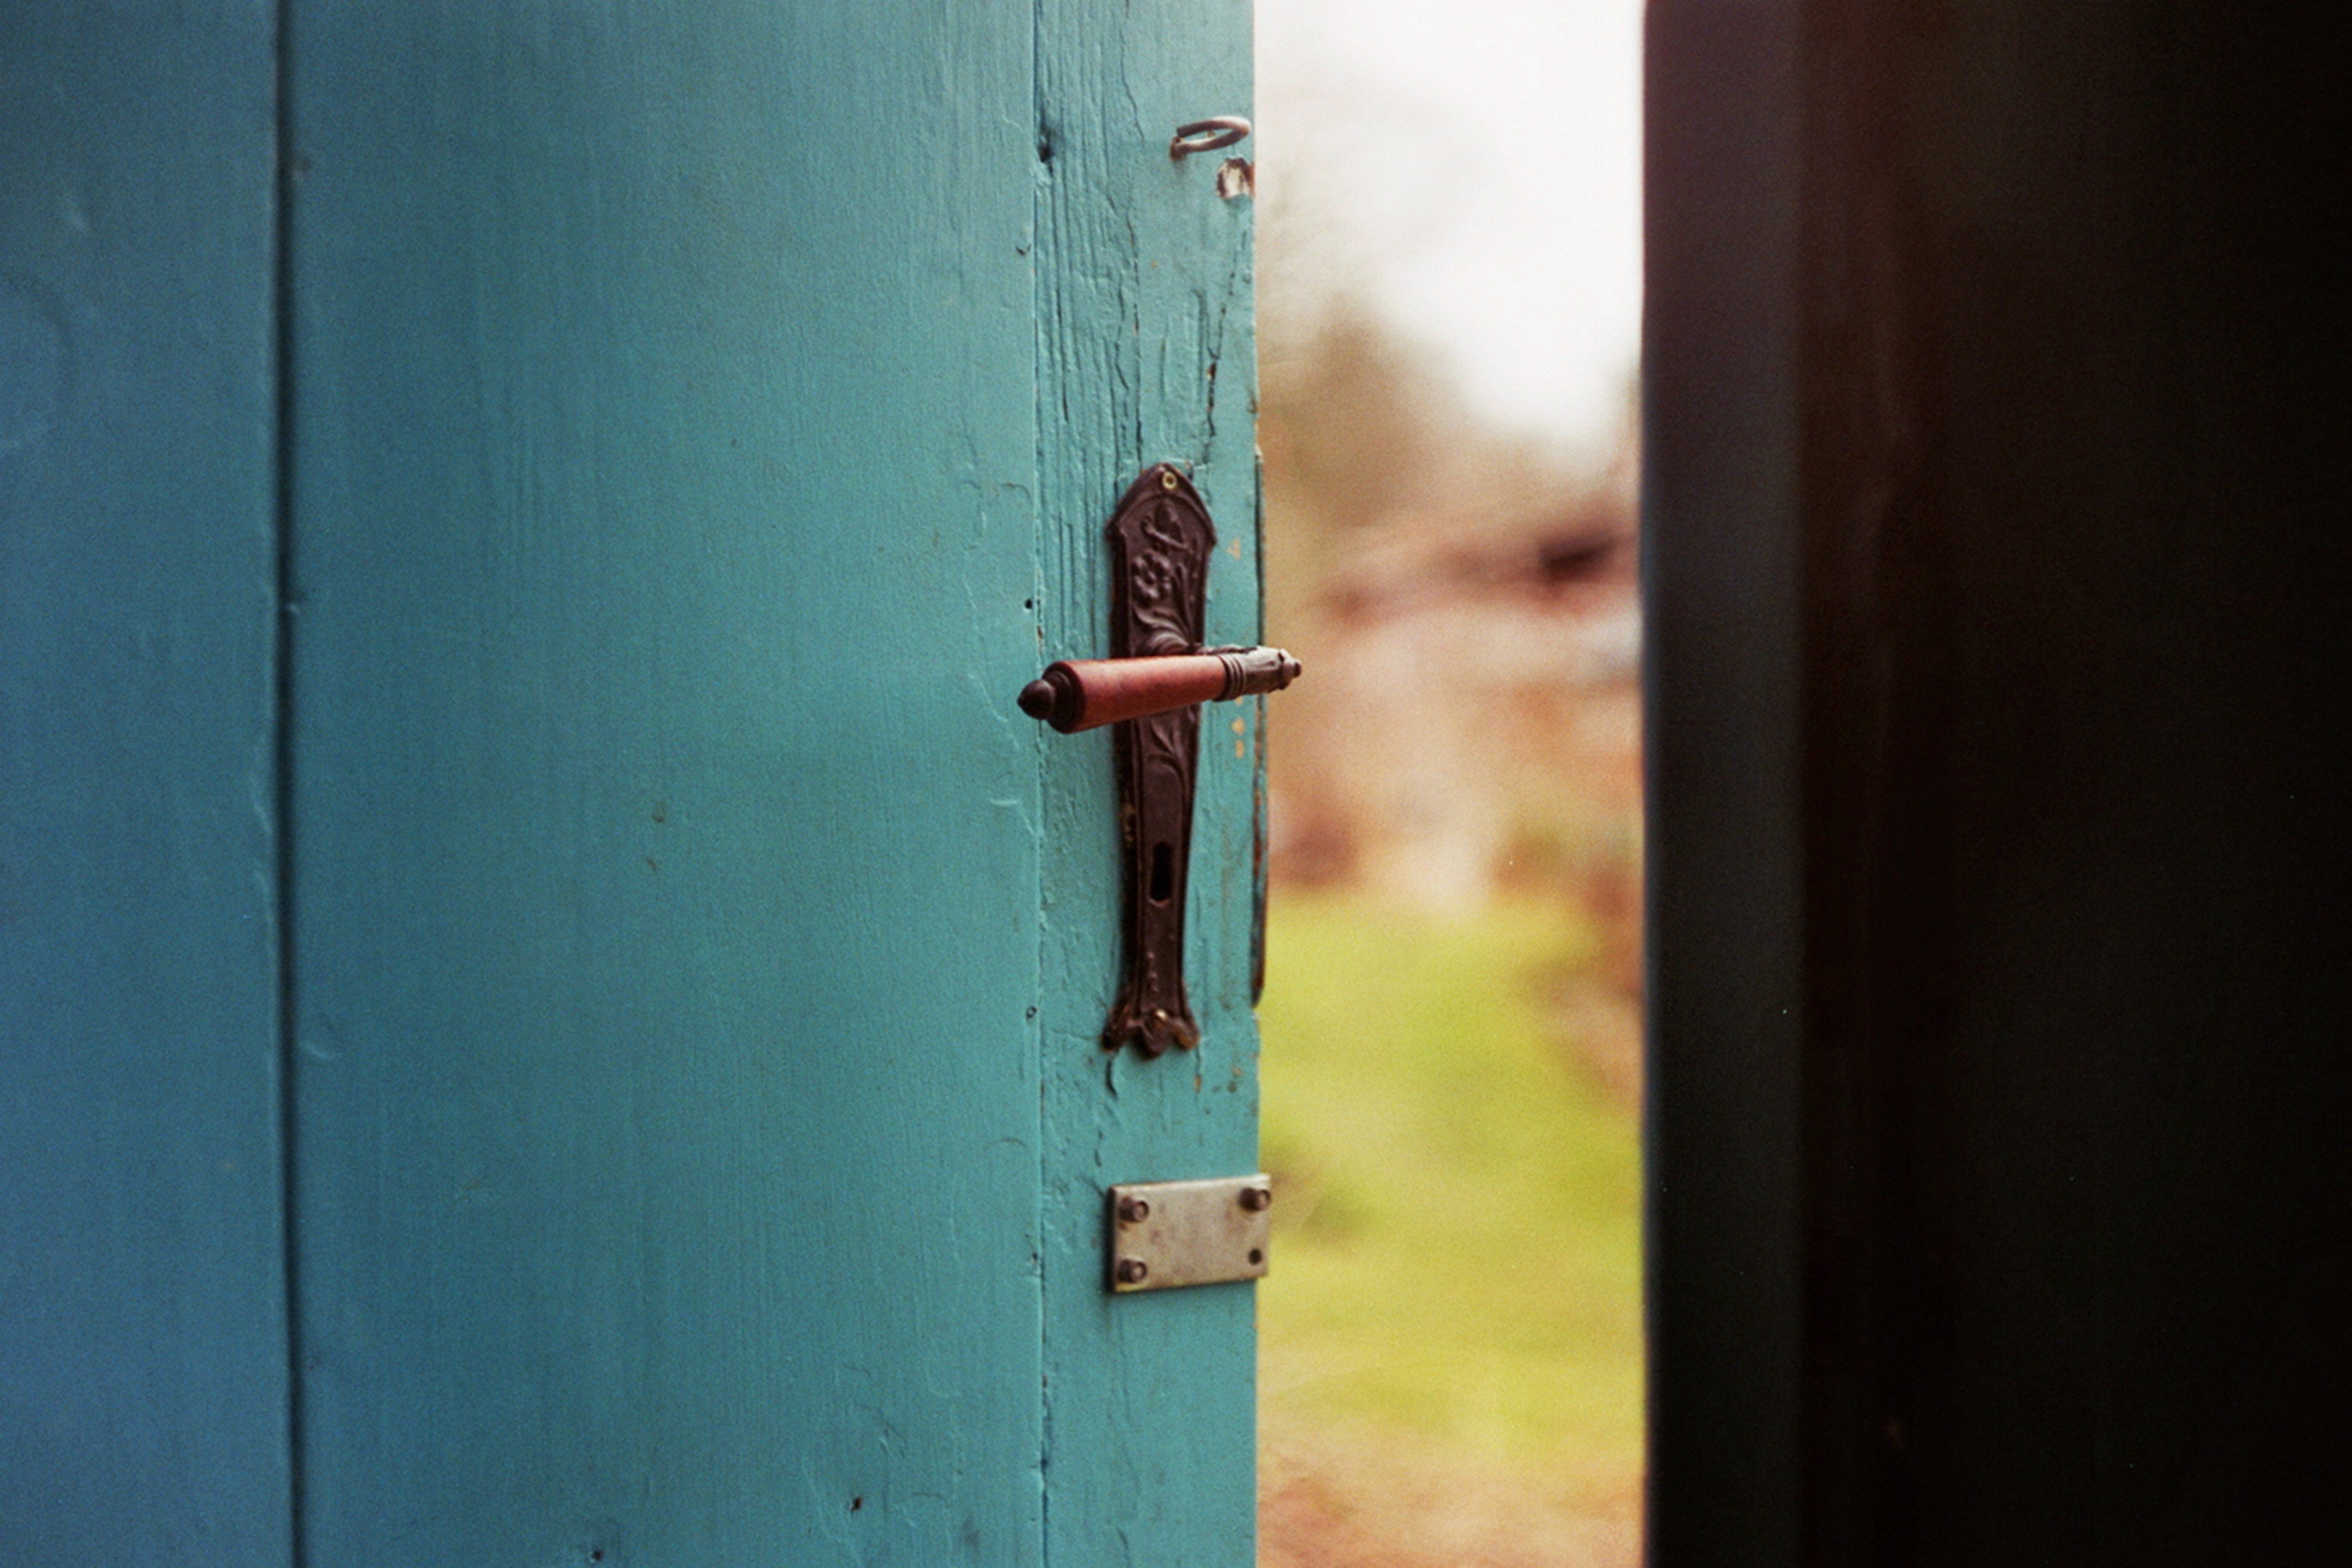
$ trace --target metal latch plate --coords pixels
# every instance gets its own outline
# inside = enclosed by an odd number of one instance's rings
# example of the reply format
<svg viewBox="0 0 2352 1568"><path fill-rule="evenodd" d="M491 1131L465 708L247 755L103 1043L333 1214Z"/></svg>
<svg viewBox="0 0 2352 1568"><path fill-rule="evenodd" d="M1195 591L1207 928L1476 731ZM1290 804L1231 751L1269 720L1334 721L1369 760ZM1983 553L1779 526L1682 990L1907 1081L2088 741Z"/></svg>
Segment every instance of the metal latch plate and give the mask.
<svg viewBox="0 0 2352 1568"><path fill-rule="evenodd" d="M1129 1293L1260 1278L1267 1272L1271 1186L1265 1174L1113 1186L1109 1189L1108 1284L1113 1292Z"/></svg>

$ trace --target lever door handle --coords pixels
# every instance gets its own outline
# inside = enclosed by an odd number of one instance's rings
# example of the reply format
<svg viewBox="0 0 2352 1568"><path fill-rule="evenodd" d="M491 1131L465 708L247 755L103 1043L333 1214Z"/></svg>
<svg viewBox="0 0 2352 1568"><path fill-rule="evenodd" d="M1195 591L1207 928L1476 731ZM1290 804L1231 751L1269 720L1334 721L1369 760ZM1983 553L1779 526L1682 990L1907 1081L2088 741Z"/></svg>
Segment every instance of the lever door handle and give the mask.
<svg viewBox="0 0 2352 1568"><path fill-rule="evenodd" d="M1287 688L1301 672L1298 661L1283 649L1261 647L1207 648L1196 653L1155 655L1138 658L1054 662L1021 692L1018 701L1024 712L1066 733L1167 712L1205 702L1275 692Z"/></svg>
<svg viewBox="0 0 2352 1568"><path fill-rule="evenodd" d="M1132 1041L1148 1058L1200 1042L1182 975L1184 919L1201 703L1282 689L1299 675L1299 662L1277 647L1202 647L1207 571L1216 536L1204 505L1181 469L1166 462L1148 468L1122 497L1108 526L1114 601L1110 658L1055 662L1018 696L1021 710L1067 733L1114 722L1119 799L1118 818L1125 853L1125 975L1101 1039L1114 1052Z"/></svg>

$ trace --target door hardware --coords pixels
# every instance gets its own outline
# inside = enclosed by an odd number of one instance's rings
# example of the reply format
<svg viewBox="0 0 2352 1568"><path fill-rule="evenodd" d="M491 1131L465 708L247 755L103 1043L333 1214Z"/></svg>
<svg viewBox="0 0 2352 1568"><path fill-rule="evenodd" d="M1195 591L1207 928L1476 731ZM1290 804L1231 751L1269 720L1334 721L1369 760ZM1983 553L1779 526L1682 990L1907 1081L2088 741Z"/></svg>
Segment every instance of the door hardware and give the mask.
<svg viewBox="0 0 2352 1568"><path fill-rule="evenodd" d="M1116 1294L1256 1279L1267 1273L1272 1191L1268 1177L1261 1173L1239 1177L1115 1185L1108 1192L1108 1286Z"/></svg>
<svg viewBox="0 0 2352 1568"><path fill-rule="evenodd" d="M1201 702L1280 690L1297 678L1299 663L1280 648L1203 648L1206 575L1216 533L1199 494L1179 469L1163 462L1149 468L1127 489L1108 524L1114 595L1111 658L1055 663L1019 694L1022 710L1066 732L1114 722L1125 874L1125 975L1101 1039L1114 1052L1131 1040L1150 1058L1200 1041L1182 975L1183 930Z"/></svg>
<svg viewBox="0 0 2352 1568"><path fill-rule="evenodd" d="M1055 662L1022 692L1019 701L1024 712L1067 733L1205 703L1285 689L1299 674L1298 661L1279 648L1230 647L1137 658Z"/></svg>
<svg viewBox="0 0 2352 1568"><path fill-rule="evenodd" d="M1178 126L1170 144L1170 158L1179 162L1195 153L1219 150L1237 143L1252 134L1252 123L1242 116L1215 116Z"/></svg>
<svg viewBox="0 0 2352 1568"><path fill-rule="evenodd" d="M1233 146L1252 134L1250 121L1239 116L1218 116L1178 126L1170 144L1170 157L1179 163L1191 155ZM1234 157L1223 161L1216 176L1216 193L1227 201L1254 194L1254 170L1248 159Z"/></svg>

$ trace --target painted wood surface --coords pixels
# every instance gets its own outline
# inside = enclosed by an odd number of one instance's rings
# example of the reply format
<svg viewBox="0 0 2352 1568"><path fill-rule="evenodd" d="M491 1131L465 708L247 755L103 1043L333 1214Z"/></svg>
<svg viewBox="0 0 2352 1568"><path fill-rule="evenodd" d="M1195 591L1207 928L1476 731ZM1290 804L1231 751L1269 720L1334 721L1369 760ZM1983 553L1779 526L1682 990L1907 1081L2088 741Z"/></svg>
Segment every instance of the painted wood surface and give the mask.
<svg viewBox="0 0 2352 1568"><path fill-rule="evenodd" d="M1145 462L1185 464L1218 519L1211 640L1256 635L1248 205L1216 195L1215 158L1168 159L1176 122L1249 109L1246 13L1225 1L1133 16L1089 4L973 15L949 4L352 8L295 0L281 40L263 10L82 30L52 15L10 35L0 292L0 565L5 565L0 868L6 1177L0 1556L34 1563L1223 1563L1251 1557L1253 1342L1246 1285L1111 1300L1102 1287L1105 1186L1255 1168L1255 1036L1248 1013L1260 718L1250 707L1207 713L1188 935L1202 1048L1150 1064L1097 1043L1118 970L1118 866L1108 738L1049 735L1012 700L1048 656L1104 651L1104 519ZM272 248L278 148L289 209Z"/></svg>
<svg viewBox="0 0 2352 1568"><path fill-rule="evenodd" d="M286 1369L276 1046L272 285L274 42L271 6L123 5L96 24L81 5L30 0L0 19L0 1562L34 1568L286 1563Z"/></svg>
<svg viewBox="0 0 2352 1568"><path fill-rule="evenodd" d="M1103 1195L1111 1184L1237 1174L1256 1169L1257 1044L1251 1003L1255 770L1263 734L1261 703L1204 709L1185 965L1202 1044L1149 1062L1132 1051L1108 1058L1097 1041L1117 981L1118 931L1094 917L1119 896L1116 825L1100 808L1113 785L1109 733L1044 737L1046 1010L1042 1023L1048 1559L1057 1564L1245 1565L1254 1557L1254 1288L1244 1283L1113 1299L1101 1290ZM1172 162L1167 142L1179 123L1251 110L1250 24L1245 0L1132 7L1089 0L1042 0L1038 21L1040 416L1045 649L1055 658L1103 654L1110 605L1101 531L1119 494L1147 463L1173 459L1191 471L1220 533L1209 585L1209 641L1257 641L1251 205L1215 194L1216 153Z"/></svg>
<svg viewBox="0 0 2352 1568"><path fill-rule="evenodd" d="M299 5L293 31L295 353L296 1025L304 1539L312 1563L1035 1563L1041 1552L1036 990L1039 821L1035 728L1012 703L1036 664L1031 17L937 2L661 5L618 10L450 3L394 9Z"/></svg>

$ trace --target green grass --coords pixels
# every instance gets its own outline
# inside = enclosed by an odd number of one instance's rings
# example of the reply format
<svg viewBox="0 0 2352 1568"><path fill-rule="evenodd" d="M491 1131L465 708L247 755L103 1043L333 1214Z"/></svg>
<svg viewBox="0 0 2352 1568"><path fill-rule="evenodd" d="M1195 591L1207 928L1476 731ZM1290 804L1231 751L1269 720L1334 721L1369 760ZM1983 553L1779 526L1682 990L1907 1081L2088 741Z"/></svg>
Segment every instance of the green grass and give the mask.
<svg viewBox="0 0 2352 1568"><path fill-rule="evenodd" d="M1606 1475L1638 1474L1642 1443L1638 1149L1634 1119L1580 1075L1543 1017L1534 980L1592 960L1592 937L1567 910L1524 900L1457 921L1407 914L1359 899L1278 895L1269 916L1269 984L1262 1005L1265 1161L1278 1183L1273 1273L1260 1288L1262 1412L1272 1438L1308 1434L1416 1447L1437 1458Z"/></svg>

